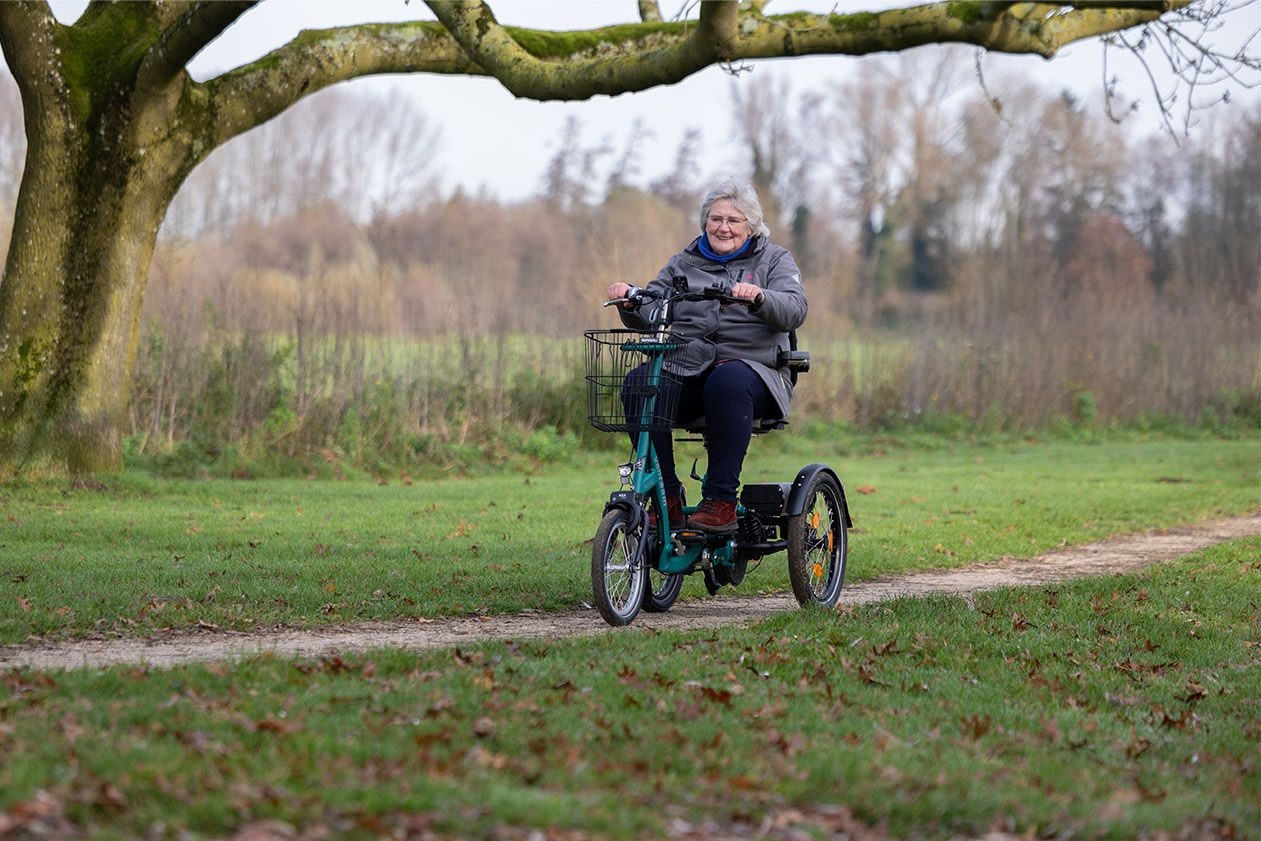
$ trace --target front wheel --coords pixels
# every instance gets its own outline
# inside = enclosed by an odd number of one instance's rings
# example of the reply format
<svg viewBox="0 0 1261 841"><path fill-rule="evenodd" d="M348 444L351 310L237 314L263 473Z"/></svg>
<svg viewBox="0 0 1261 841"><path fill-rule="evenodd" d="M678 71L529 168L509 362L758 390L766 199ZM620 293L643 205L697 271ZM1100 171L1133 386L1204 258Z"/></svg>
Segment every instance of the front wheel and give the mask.
<svg viewBox="0 0 1261 841"><path fill-rule="evenodd" d="M787 551L790 580L795 597L803 607L813 603L830 608L837 602L843 583L848 551L842 491L836 479L826 473L819 473L810 481L804 512L789 518L787 526Z"/></svg>
<svg viewBox="0 0 1261 841"><path fill-rule="evenodd" d="M638 613L644 598L647 576L640 544L643 527L630 530L630 517L626 509L614 508L604 515L593 541L591 572L594 604L606 622L614 627L628 625Z"/></svg>

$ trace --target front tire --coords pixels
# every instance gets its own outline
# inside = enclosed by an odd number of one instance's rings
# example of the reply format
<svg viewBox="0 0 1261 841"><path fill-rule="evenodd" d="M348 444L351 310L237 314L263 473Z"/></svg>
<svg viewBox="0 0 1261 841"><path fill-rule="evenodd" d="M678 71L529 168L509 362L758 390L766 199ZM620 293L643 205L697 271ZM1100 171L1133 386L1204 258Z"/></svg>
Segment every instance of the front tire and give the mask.
<svg viewBox="0 0 1261 841"><path fill-rule="evenodd" d="M810 481L803 513L788 518L787 529L787 547L789 574L794 595L801 605L817 604L830 609L836 604L843 584L848 551L843 495L837 480L827 473L819 473Z"/></svg>
<svg viewBox="0 0 1261 841"><path fill-rule="evenodd" d="M643 526L631 531L628 511L615 507L604 515L593 541L591 574L594 604L606 622L615 627L628 625L638 613L644 598L648 578L640 545Z"/></svg>

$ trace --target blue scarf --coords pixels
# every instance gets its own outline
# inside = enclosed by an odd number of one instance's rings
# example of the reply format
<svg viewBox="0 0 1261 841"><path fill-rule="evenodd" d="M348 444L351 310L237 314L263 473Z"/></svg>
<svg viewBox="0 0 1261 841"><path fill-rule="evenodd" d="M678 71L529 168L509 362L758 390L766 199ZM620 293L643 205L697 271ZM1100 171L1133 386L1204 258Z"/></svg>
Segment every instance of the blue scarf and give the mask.
<svg viewBox="0 0 1261 841"><path fill-rule="evenodd" d="M746 253L754 242L755 237L751 236L746 240L743 246L737 250L725 255L719 255L712 250L707 239L707 234L702 233L697 242L698 250L702 256L711 261L723 264L727 263L741 256Z"/></svg>

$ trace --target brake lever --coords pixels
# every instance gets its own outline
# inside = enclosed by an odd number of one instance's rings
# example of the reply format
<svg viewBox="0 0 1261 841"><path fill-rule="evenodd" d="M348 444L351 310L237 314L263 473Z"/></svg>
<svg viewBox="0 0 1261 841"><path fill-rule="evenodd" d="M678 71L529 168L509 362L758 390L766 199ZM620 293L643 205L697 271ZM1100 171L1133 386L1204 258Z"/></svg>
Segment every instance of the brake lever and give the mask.
<svg viewBox="0 0 1261 841"><path fill-rule="evenodd" d="M723 306L734 304L752 305L754 302L746 299L738 298L717 287L707 287L702 294L702 300L709 300L716 301Z"/></svg>

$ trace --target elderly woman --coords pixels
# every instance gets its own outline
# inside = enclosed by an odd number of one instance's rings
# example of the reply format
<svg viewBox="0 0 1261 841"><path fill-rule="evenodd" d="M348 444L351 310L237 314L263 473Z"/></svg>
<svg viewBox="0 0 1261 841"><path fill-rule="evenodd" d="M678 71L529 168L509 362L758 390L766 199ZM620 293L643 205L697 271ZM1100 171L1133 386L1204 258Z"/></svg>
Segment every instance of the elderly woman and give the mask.
<svg viewBox="0 0 1261 841"><path fill-rule="evenodd" d="M705 418L704 434L709 461L699 509L686 520L690 528L718 534L737 529L736 504L740 475L756 418L788 418L793 388L787 371L776 368L779 351L789 349L789 332L801 326L807 315L807 302L797 265L788 250L771 242L756 192L749 186L727 181L709 192L700 206L701 235L668 261L648 288L666 295L675 277L686 277L690 290L699 292L717 284L749 305L721 305L715 301L674 303L672 333L688 340L686 348L668 367L682 383L675 419ZM667 431L651 434L659 458L671 522L683 523L682 485L675 470L671 434ZM626 327L648 329L652 318L625 303L619 312ZM624 299L632 287L616 282L607 288L608 300Z"/></svg>

